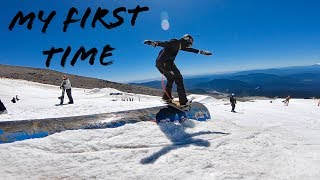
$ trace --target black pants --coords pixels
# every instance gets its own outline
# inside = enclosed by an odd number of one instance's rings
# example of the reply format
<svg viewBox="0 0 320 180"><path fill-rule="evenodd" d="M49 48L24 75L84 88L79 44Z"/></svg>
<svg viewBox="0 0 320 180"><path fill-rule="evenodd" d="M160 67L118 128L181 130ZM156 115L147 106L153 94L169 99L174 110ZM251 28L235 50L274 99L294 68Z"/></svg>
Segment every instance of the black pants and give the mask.
<svg viewBox="0 0 320 180"><path fill-rule="evenodd" d="M166 88L166 92L164 92L163 99L168 99L173 97L171 95L173 83L175 82L177 86L177 90L180 104L183 105L187 103L188 101L185 90L183 80L183 78L179 70L173 62L169 62L165 63L161 62L157 62L156 65L157 68L160 72L162 74L166 77L167 81Z"/></svg>
<svg viewBox="0 0 320 180"><path fill-rule="evenodd" d="M69 101L69 103L73 103L73 99L71 93L71 89L66 89L65 91L63 90L61 98L60 104L63 104L64 99L64 95L65 93L64 92L66 91Z"/></svg>
<svg viewBox="0 0 320 180"><path fill-rule="evenodd" d="M235 112L235 104L233 103L231 103L232 109L232 110L230 111Z"/></svg>

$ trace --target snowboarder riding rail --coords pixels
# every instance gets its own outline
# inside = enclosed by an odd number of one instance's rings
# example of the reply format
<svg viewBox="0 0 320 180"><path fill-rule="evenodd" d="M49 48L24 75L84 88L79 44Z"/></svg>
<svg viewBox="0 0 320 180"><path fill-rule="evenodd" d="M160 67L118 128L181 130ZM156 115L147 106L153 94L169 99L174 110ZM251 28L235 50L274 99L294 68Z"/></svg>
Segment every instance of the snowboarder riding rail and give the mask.
<svg viewBox="0 0 320 180"><path fill-rule="evenodd" d="M178 39L172 39L169 41L156 41L148 40L144 41L144 44L150 45L154 47L159 46L164 48L160 51L156 61L156 66L160 73L166 76L167 82L162 99L167 102L171 102L172 100L171 91L172 93L172 86L175 81L177 86L177 90L179 98L179 103L181 107L185 106L188 101L185 90L182 76L179 70L176 66L174 62L179 50L200 54L207 55L212 55L212 53L208 51L205 51L192 48L191 47L193 44L194 40L192 36L186 33L182 38Z"/></svg>

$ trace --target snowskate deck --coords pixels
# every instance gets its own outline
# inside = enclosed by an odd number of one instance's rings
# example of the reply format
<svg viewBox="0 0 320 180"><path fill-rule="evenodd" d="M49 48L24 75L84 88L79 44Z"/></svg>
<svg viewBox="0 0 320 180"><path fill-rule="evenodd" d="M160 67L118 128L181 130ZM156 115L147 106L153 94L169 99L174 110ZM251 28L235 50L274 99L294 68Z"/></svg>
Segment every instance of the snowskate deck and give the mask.
<svg viewBox="0 0 320 180"><path fill-rule="evenodd" d="M191 108L191 103L187 105L189 106L185 107L182 107L178 104L180 103L174 102L167 102L166 104L171 107L176 108L178 110L185 112L189 111Z"/></svg>
<svg viewBox="0 0 320 180"><path fill-rule="evenodd" d="M59 101L60 99L60 104L55 104L57 106L61 105L65 105L66 104L61 104L63 101L64 96L65 94L65 90L63 89L61 89L61 96L58 97Z"/></svg>
<svg viewBox="0 0 320 180"><path fill-rule="evenodd" d="M210 119L210 114L208 110L203 104L197 102L193 102L190 104L190 108L189 111L182 111L179 109L178 109L175 107L167 105L167 107L163 108L157 113L155 118L157 123L162 122L173 122L178 121L180 122L184 120L189 121L190 119L194 119L200 121L204 121L208 119Z"/></svg>
<svg viewBox="0 0 320 180"><path fill-rule="evenodd" d="M192 103L195 98L193 97L191 97L186 104L188 105L185 107L181 107L179 102L180 101L176 99L172 99L171 102L169 102L165 101L165 102L167 105L177 109L178 110L183 111L181 112L186 112L190 110L192 106Z"/></svg>

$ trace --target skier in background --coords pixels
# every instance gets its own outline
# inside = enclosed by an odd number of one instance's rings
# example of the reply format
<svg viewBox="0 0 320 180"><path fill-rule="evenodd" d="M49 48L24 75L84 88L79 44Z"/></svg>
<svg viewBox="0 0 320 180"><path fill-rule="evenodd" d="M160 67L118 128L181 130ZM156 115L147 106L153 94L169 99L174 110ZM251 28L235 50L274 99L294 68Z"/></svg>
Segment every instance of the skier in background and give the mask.
<svg viewBox="0 0 320 180"><path fill-rule="evenodd" d="M282 101L286 107L287 105L288 107L289 102L291 98L289 95L288 95L284 101Z"/></svg>
<svg viewBox="0 0 320 180"><path fill-rule="evenodd" d="M235 111L236 101L236 97L235 99L233 92L232 95L230 97L230 101L232 108L231 112L237 112Z"/></svg>
<svg viewBox="0 0 320 180"><path fill-rule="evenodd" d="M59 97L60 101L60 105L62 105L64 100L64 92L66 91L69 101L68 104L72 104L74 103L71 93L71 87L72 87L71 83L69 79L66 75L63 75L63 80L61 84L60 89L62 89L62 95L63 96Z"/></svg>
<svg viewBox="0 0 320 180"><path fill-rule="evenodd" d="M190 47L193 45L194 40L192 36L186 33L182 38L178 39L172 39L169 41L156 41L148 40L144 41L144 44L150 45L154 47L159 46L163 48L159 53L156 62L156 66L160 73L166 76L167 82L162 99L166 102L172 102L172 94L171 96L173 82L175 82L177 86L177 90L179 98L179 103L181 108L188 107L187 103L188 101L185 90L182 76L179 70L176 66L174 62L179 50L205 55L212 55L212 53L207 51L199 50Z"/></svg>

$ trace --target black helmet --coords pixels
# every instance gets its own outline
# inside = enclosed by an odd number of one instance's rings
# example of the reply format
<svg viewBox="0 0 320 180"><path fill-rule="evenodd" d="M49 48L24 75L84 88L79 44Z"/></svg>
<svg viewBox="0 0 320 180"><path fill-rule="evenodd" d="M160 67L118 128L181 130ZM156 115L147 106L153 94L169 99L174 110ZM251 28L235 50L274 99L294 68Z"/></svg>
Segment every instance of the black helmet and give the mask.
<svg viewBox="0 0 320 180"><path fill-rule="evenodd" d="M193 37L189 34L186 34L181 38L189 42L191 47L191 45L192 45L194 41Z"/></svg>

